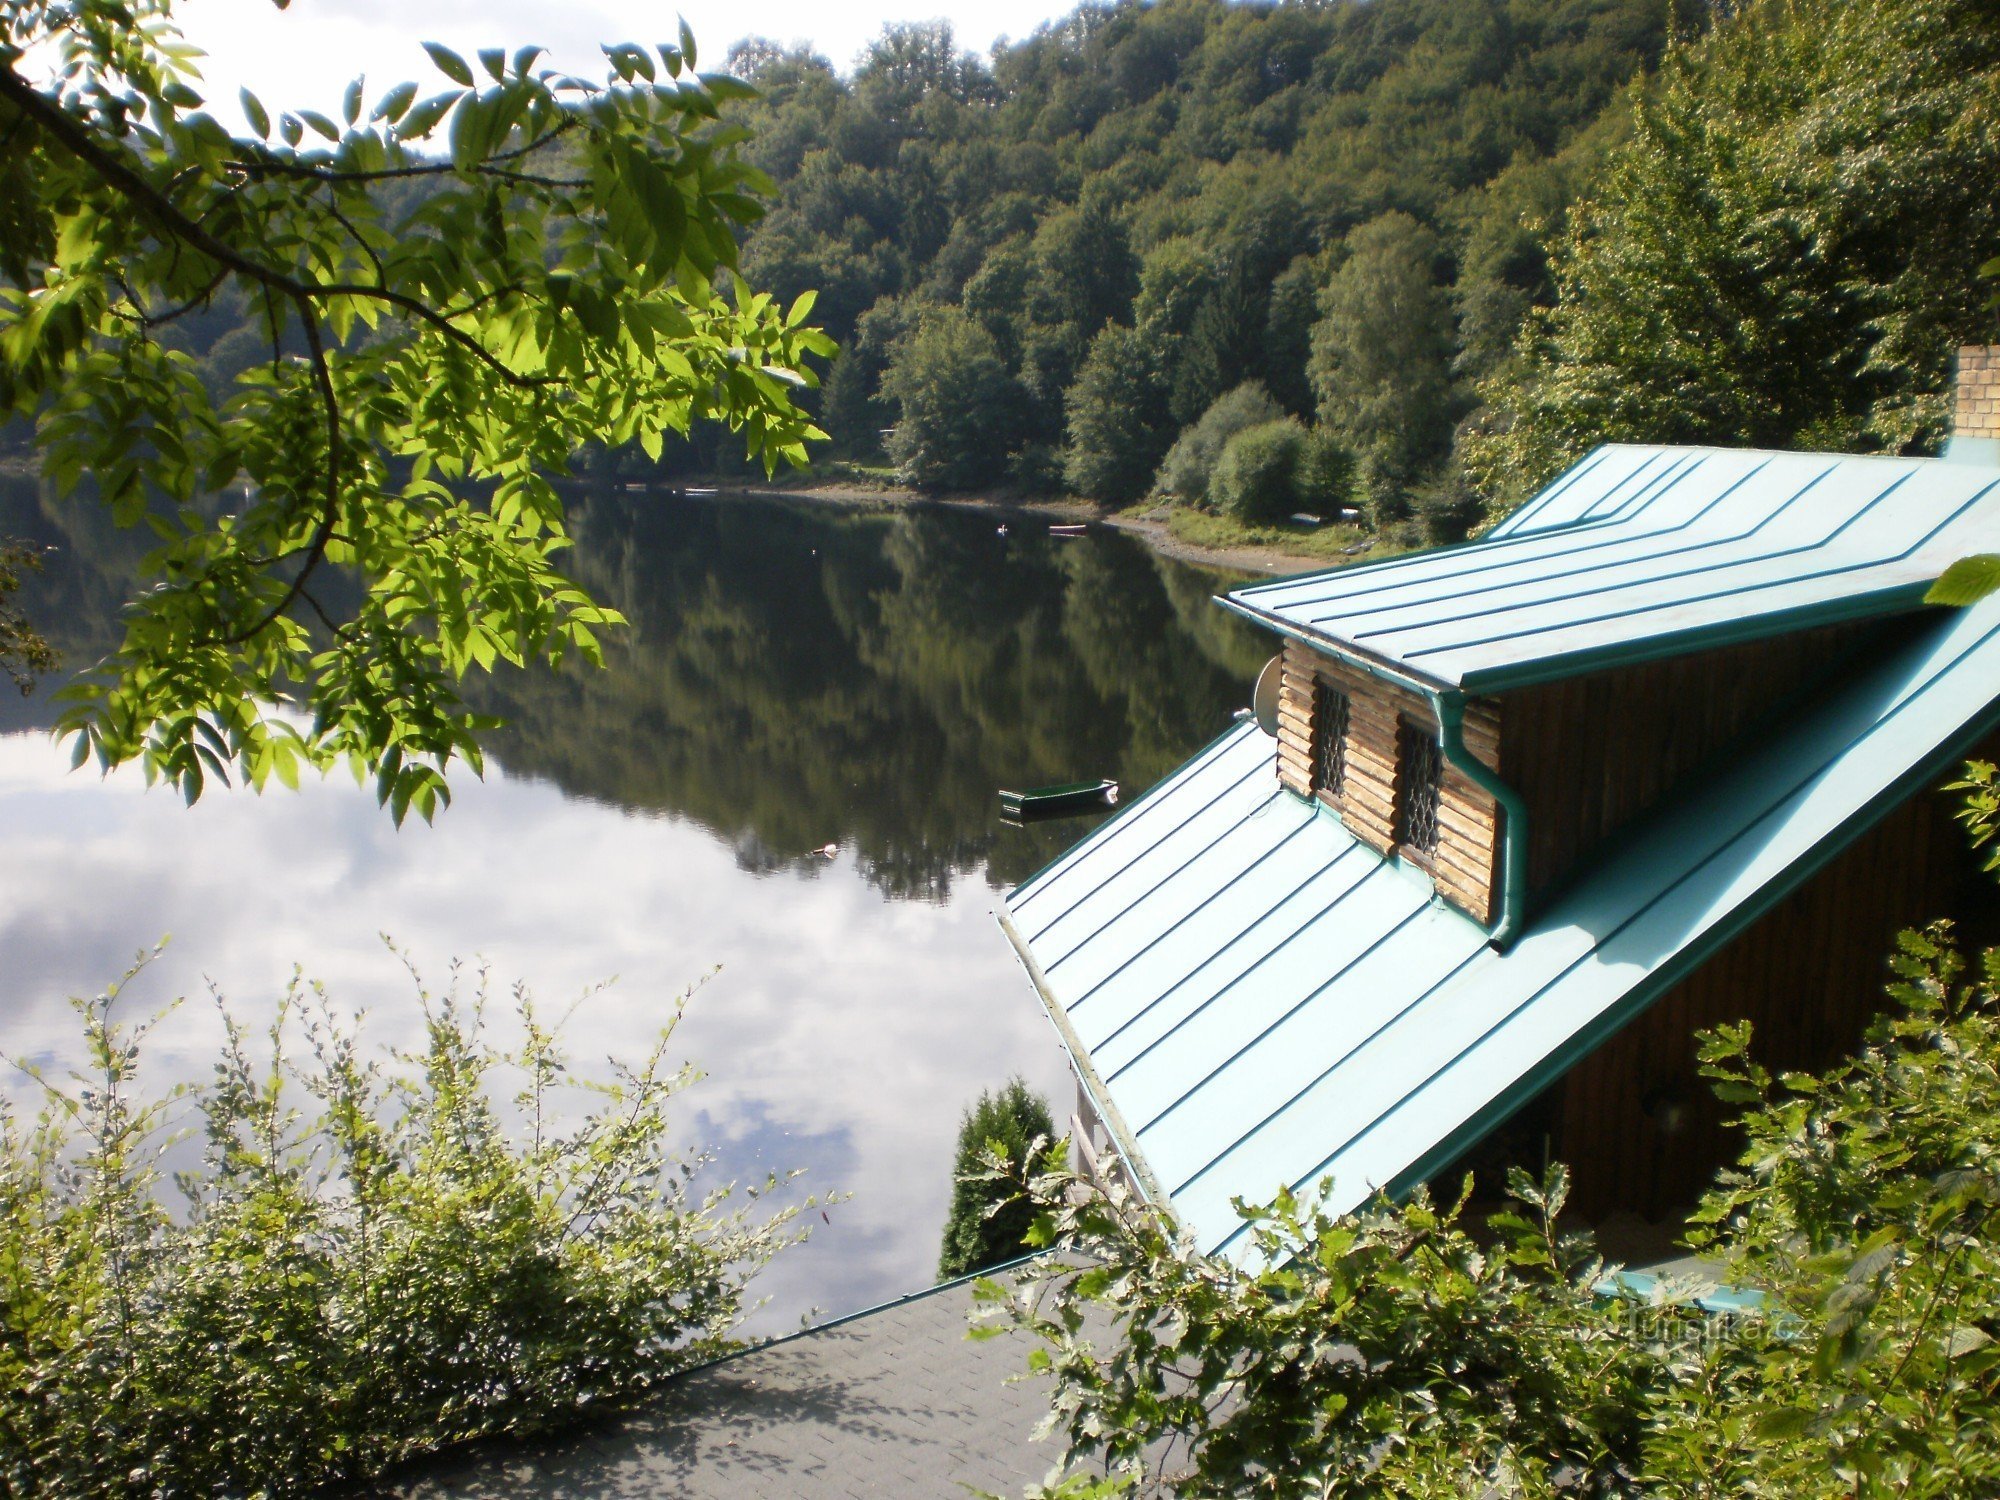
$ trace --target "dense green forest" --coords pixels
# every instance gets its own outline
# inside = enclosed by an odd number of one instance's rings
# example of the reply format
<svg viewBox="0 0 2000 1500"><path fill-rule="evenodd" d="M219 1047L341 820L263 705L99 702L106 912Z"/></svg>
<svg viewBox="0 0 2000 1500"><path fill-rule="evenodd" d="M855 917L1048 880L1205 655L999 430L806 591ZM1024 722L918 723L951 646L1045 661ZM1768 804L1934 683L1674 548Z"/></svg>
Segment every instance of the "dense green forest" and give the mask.
<svg viewBox="0 0 2000 1500"><path fill-rule="evenodd" d="M1268 429L1237 484L1244 516L1357 497L1384 521L1423 508L1442 530L1471 518L1441 484L1478 381L1507 358L1524 313L1553 295L1546 248L1582 180L1626 127L1622 85L1660 59L1672 20L1665 0L1387 0L1340 4L1165 0L1085 7L983 61L959 51L944 24L891 26L845 79L824 58L749 41L731 59L764 96L740 107L752 158L780 184L776 206L745 243L749 276L783 296L818 288L816 316L846 346L826 388L821 420L844 458L891 463L920 487L1073 491L1118 504L1147 493L1176 438L1223 401L1213 455L1173 469L1187 499L1202 500L1231 423ZM1314 470L1295 496L1258 479L1273 468Z"/></svg>

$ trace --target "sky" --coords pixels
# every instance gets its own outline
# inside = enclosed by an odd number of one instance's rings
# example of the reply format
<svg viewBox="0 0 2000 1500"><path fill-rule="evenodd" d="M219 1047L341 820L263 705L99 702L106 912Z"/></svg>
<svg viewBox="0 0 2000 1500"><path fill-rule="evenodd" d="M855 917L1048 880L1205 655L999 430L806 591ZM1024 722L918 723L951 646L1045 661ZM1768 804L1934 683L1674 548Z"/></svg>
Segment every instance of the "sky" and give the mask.
<svg viewBox="0 0 2000 1500"><path fill-rule="evenodd" d="M349 78L369 74L370 94L407 78L436 79L419 45L434 39L468 56L482 47L547 46L552 64L587 76L600 70L599 43L673 41L677 34L676 6L628 0L407 0L293 0L282 13L270 0L183 0L174 11L187 37L210 54L203 66L210 106L229 125L239 120L233 104L239 88L248 85L270 109L307 107L333 114ZM1073 8L1075 0L875 0L861 5L820 0L762 0L750 6L725 0L683 0L677 11L694 30L703 70L721 65L733 41L755 33L786 43L806 41L844 70L887 21L947 19L965 48L984 54L1001 36L1018 38Z"/></svg>

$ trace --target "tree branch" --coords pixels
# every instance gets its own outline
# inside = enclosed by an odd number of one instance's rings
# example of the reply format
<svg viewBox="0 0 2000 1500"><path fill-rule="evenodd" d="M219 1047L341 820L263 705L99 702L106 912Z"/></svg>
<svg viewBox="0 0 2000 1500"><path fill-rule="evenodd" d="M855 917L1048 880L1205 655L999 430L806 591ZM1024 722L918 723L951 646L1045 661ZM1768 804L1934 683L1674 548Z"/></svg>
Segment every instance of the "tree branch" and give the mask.
<svg viewBox="0 0 2000 1500"><path fill-rule="evenodd" d="M281 599L251 626L203 644L235 646L255 637L289 609L303 593L307 580L323 559L337 520L339 495L339 406L318 323L309 300L302 296L298 300L304 334L310 350L314 374L326 412L327 430L326 494L320 521L297 574Z"/></svg>
<svg viewBox="0 0 2000 1500"><path fill-rule="evenodd" d="M0 93L43 127L62 147L96 173L103 182L155 220L176 244L186 244L224 267L297 301L304 312L312 299L343 295L382 301L428 323L469 352L510 385L529 390L554 383L552 377L525 376L515 372L471 336L422 300L386 287L352 283L326 284L303 280L263 264L226 244L189 216L123 158L99 144L85 127L11 70L11 66L0 66Z"/></svg>

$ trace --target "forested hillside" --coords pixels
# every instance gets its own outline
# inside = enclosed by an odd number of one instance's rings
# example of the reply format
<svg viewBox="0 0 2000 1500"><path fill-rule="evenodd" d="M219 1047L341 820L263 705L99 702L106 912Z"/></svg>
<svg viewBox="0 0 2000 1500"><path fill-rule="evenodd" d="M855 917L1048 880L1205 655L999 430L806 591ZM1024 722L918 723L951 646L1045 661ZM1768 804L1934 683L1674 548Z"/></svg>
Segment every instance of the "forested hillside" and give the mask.
<svg viewBox="0 0 2000 1500"><path fill-rule="evenodd" d="M1552 296L1546 249L1583 177L1623 128L1623 84L1660 59L1670 20L1664 0L1371 0L1367 3L1227 4L1217 0L1091 5L982 61L959 50L943 24L890 27L846 78L824 58L750 41L731 60L764 94L741 108L751 155L780 185L776 208L747 238L750 278L785 297L818 288L816 315L846 346L825 391L822 420L841 456L891 462L921 487L1068 490L1119 503L1147 492L1176 438L1236 391L1173 471L1198 500L1233 429L1278 424L1235 473L1246 510L1346 499L1355 472L1373 519L1403 517L1414 503L1442 531L1471 518L1461 488L1449 481L1456 428L1476 408L1475 383L1507 356L1525 311ZM1297 495L1269 483L1273 464L1304 478Z"/></svg>
<svg viewBox="0 0 2000 1500"><path fill-rule="evenodd" d="M1943 440L1952 348L2000 337L1983 268L2000 246L2000 5L1991 0L1118 0L1086 4L1027 39L973 57L942 23L893 25L851 66L754 38L732 49L729 66L759 89L724 112L741 152L770 177L768 212L745 226L744 272L785 300L816 291L815 317L843 344L822 389L805 393L831 439L815 455L896 474L919 490L1081 496L1118 506L1149 495L1251 524L1338 513L1401 544L1450 539L1523 497L1600 440L1673 441L1925 453ZM257 310L222 297L164 330L218 393L269 351ZM653 461L636 448L580 461L629 473L749 473L736 438L717 428Z"/></svg>

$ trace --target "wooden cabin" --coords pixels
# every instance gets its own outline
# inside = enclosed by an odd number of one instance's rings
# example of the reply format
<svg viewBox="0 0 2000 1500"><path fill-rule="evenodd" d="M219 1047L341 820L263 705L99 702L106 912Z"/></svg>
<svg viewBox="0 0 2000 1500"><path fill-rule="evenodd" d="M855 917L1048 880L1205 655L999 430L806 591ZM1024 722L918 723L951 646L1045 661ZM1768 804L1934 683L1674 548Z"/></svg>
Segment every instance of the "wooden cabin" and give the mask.
<svg viewBox="0 0 2000 1500"><path fill-rule="evenodd" d="M1897 929L1955 915L1987 939L1992 896L1935 786L2000 722L2000 603L1951 612L1922 603L1930 583L1956 557L2000 549L2000 357L1963 352L1958 434L1944 459L1916 459L1619 445L1599 449L1477 542L1244 588L1222 602L1275 633L1259 724L1241 724L1010 897L1003 921L1075 1063L1086 1145L1171 1209L1210 1251L1242 1245L1231 1199L1325 1190L1337 1210L1474 1161L1568 1161L1577 1205L1590 1218L1666 1219L1691 1202L1732 1148L1694 1062L1697 1030L1747 1016L1771 1067L1824 1066L1852 1049L1878 1006Z"/></svg>

